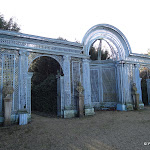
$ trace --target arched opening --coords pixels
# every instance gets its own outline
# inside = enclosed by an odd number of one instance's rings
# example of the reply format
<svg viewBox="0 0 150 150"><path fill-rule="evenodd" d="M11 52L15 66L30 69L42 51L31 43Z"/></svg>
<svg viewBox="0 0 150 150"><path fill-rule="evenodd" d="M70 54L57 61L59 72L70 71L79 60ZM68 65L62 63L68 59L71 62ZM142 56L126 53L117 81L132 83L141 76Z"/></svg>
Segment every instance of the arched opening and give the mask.
<svg viewBox="0 0 150 150"><path fill-rule="evenodd" d="M110 45L106 40L100 39L98 40L97 40L91 45L89 53L91 60L105 60L112 59L112 54Z"/></svg>
<svg viewBox="0 0 150 150"><path fill-rule="evenodd" d="M140 69L140 74L141 82L142 96L142 100L144 104L145 105L149 105L150 94L149 96L150 92L149 93L150 88L150 69L148 67L142 66Z"/></svg>
<svg viewBox="0 0 150 150"><path fill-rule="evenodd" d="M117 94L116 90L117 86L116 79L116 72L115 61L118 56L117 54L116 56L116 48L114 44L110 41L106 39L97 39L99 40L95 40L91 45L89 52L90 57L91 61L90 67L91 77L91 99L93 104L96 109L101 107L101 109L114 109L116 108L117 100Z"/></svg>
<svg viewBox="0 0 150 150"><path fill-rule="evenodd" d="M60 89L59 85L57 82L57 78L58 80L59 76L63 75L61 66L60 65L56 60L50 57L44 56L43 56L35 59L31 64L28 71L31 72L33 72L33 75L31 81L31 111L42 112L47 113L53 115L57 115L58 111L58 89Z"/></svg>
<svg viewBox="0 0 150 150"><path fill-rule="evenodd" d="M117 107L118 103L121 103L121 107L124 102L122 89L125 84L122 84L123 74L122 69L127 67L122 65L122 60L124 60L128 57L131 52L131 49L129 44L128 41L124 35L120 30L113 26L108 24L99 24L94 26L88 30L83 38L82 43L84 46L83 48L86 55L91 57L90 66L90 71L91 93L91 97L92 105L96 108L97 106L98 110L100 107L105 108L111 107L113 108ZM98 48L93 48L96 44Z"/></svg>

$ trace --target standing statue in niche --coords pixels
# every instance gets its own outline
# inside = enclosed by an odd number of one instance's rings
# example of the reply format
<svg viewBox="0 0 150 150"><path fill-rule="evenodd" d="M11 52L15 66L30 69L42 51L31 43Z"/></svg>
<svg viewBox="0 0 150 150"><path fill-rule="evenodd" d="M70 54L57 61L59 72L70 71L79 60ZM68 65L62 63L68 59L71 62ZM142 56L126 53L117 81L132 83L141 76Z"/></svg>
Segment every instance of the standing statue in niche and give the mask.
<svg viewBox="0 0 150 150"><path fill-rule="evenodd" d="M83 117L84 115L84 97L83 93L84 89L82 85L81 86L81 82L79 82L79 86L78 84L76 91L77 90L79 94L79 117Z"/></svg>
<svg viewBox="0 0 150 150"><path fill-rule="evenodd" d="M4 126L8 126L11 125L11 112L12 102L12 98L11 94L13 94L14 90L14 88L12 86L10 81L9 81L7 82L6 83L6 84L3 89L4 103Z"/></svg>
<svg viewBox="0 0 150 150"><path fill-rule="evenodd" d="M133 95L135 105L135 109L138 110L139 108L139 94L137 92L136 82L135 84L134 82L132 87L133 93L132 91Z"/></svg>

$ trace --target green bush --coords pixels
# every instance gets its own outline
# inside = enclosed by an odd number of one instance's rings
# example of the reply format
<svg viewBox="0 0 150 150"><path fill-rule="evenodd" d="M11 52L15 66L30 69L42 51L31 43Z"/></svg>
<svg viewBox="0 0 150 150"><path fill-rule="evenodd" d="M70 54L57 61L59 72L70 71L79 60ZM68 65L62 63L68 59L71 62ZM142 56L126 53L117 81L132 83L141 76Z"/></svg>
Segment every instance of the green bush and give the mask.
<svg viewBox="0 0 150 150"><path fill-rule="evenodd" d="M36 84L32 84L32 110L44 112L49 113L51 112L56 113L57 111L57 83L56 76L52 74L48 76L44 81L37 85Z"/></svg>

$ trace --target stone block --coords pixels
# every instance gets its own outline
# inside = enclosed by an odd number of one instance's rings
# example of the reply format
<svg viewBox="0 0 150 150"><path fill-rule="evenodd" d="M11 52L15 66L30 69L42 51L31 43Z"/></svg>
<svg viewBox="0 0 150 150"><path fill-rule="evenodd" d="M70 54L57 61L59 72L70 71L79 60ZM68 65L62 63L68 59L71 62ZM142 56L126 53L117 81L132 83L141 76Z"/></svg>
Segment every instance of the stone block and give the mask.
<svg viewBox="0 0 150 150"><path fill-rule="evenodd" d="M133 110L133 105L129 103L126 104L126 109L129 110Z"/></svg>
<svg viewBox="0 0 150 150"><path fill-rule="evenodd" d="M144 104L142 103L139 104L139 109L144 109Z"/></svg>
<svg viewBox="0 0 150 150"><path fill-rule="evenodd" d="M76 116L77 112L74 110L64 110L64 118L72 118Z"/></svg>
<svg viewBox="0 0 150 150"><path fill-rule="evenodd" d="M24 125L28 124L28 112L26 110L22 110L18 112L19 116L19 125Z"/></svg>
<svg viewBox="0 0 150 150"><path fill-rule="evenodd" d="M117 110L122 111L126 111L127 109L126 110L126 105L124 104L117 104Z"/></svg>
<svg viewBox="0 0 150 150"><path fill-rule="evenodd" d="M95 108L89 108L85 109L85 116L92 115L94 115L95 114L94 109Z"/></svg>

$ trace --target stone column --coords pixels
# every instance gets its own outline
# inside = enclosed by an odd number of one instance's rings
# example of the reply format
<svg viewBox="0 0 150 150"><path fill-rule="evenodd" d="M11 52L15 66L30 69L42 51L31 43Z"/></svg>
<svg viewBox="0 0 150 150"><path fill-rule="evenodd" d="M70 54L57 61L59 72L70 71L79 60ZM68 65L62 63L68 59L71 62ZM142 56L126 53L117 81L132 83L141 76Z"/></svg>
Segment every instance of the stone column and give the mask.
<svg viewBox="0 0 150 150"><path fill-rule="evenodd" d="M5 87L3 89L3 95L7 97L4 98L4 126L8 126L11 125L11 115L12 101L12 96L11 95L13 94L14 90L10 82L7 82Z"/></svg>
<svg viewBox="0 0 150 150"><path fill-rule="evenodd" d="M81 82L79 82L79 86L78 84L76 91L77 90L79 94L79 104L78 108L79 112L79 117L83 117L84 115L84 97L83 93L84 89L82 85L81 86Z"/></svg>
<svg viewBox="0 0 150 150"><path fill-rule="evenodd" d="M120 62L122 63L116 65L117 69L117 83L118 97L118 101L119 101L117 105L117 110L125 111L127 109L125 104L130 101L130 94L128 93L130 93L129 89L130 91L129 77L128 72L129 74L129 68L128 64L123 63L125 62Z"/></svg>
<svg viewBox="0 0 150 150"><path fill-rule="evenodd" d="M63 64L64 70L63 68L64 78L64 95L65 107L64 114L64 118L70 118L75 116L74 112L71 107L71 86L70 71L70 58L71 60L70 56L67 56L67 55L63 57L64 59Z"/></svg>
<svg viewBox="0 0 150 150"><path fill-rule="evenodd" d="M90 69L89 60L87 59L83 59L83 64L82 62L83 70L83 75L82 73L83 77L83 81L84 95L84 99L85 111L85 115L94 115L95 113L94 114L94 109L91 104L91 90L90 75Z"/></svg>
<svg viewBox="0 0 150 150"><path fill-rule="evenodd" d="M5 97L4 100L4 126L10 126L11 124L11 113L12 101L11 97Z"/></svg>
<svg viewBox="0 0 150 150"><path fill-rule="evenodd" d="M19 110L23 110L27 108L27 80L28 74L27 76L28 70L28 57L29 53L28 52L24 50L20 50L19 53Z"/></svg>
<svg viewBox="0 0 150 150"><path fill-rule="evenodd" d="M130 72L131 74L130 69L130 64L124 64L123 67L123 92L124 90L123 95L123 100L125 105L126 103L126 109L129 110L133 110L133 104L131 95L131 91L130 82L131 84L130 77Z"/></svg>
<svg viewBox="0 0 150 150"><path fill-rule="evenodd" d="M140 75L139 71L140 65L139 64L135 64L134 67L134 79L135 77L134 81L136 84L137 90L137 94L139 94L139 109L144 109L144 105L142 100L142 96L141 83L141 79L139 75Z"/></svg>
<svg viewBox="0 0 150 150"><path fill-rule="evenodd" d="M33 75L33 72L28 72L27 81L27 105L26 103L27 107L27 110L30 115L31 115L31 79Z"/></svg>

